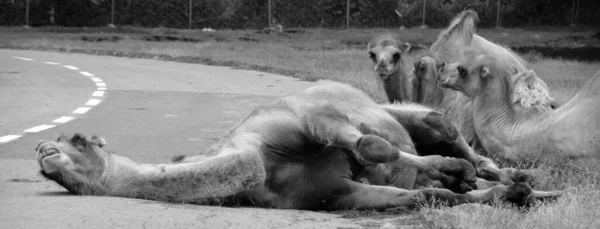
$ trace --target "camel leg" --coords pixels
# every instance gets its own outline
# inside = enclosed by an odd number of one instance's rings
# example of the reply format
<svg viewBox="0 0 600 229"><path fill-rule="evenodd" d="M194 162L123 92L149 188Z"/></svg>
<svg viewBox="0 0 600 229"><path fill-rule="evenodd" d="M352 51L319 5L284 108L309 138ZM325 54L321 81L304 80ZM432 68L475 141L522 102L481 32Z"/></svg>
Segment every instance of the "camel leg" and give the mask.
<svg viewBox="0 0 600 229"><path fill-rule="evenodd" d="M530 203L534 200L546 200L558 198L564 194L564 191L547 192L541 191L536 191L526 184L522 183L517 183L512 186L507 186L500 184L484 190L474 190L463 194L455 193L447 189L429 188L425 188L417 190L408 190L384 186L377 186L353 182L351 186L353 190L349 195L340 198L333 207L341 209L382 209L394 207L415 207L421 201L425 201L431 203L443 203L452 206L468 203L491 203L498 199L521 205L525 205Z"/></svg>
<svg viewBox="0 0 600 229"><path fill-rule="evenodd" d="M305 114L304 121L308 135L313 139L324 145L332 145L343 148L348 149L359 154L355 155L360 162L368 164L392 162L399 158L398 150L388 141L376 135L370 134L363 134L358 128L358 126L353 126L350 122L348 117L333 106L329 105L315 108Z"/></svg>
<svg viewBox="0 0 600 229"><path fill-rule="evenodd" d="M351 124L347 116L343 114L333 107L325 106L313 110L305 116L305 122L307 127L307 131L310 136L325 145L332 145L348 149L359 152L361 157L371 162L382 163L399 160L405 165L427 171L439 167L443 167L445 162L456 161L451 159L445 160L437 155L423 157L408 153L394 146L385 139L373 134L363 134L363 132L373 132L367 124L361 123L355 126ZM399 147L405 148L403 145Z"/></svg>
<svg viewBox="0 0 600 229"><path fill-rule="evenodd" d="M452 123L440 113L426 108L394 105L395 106L383 105L381 107L385 110L401 124L406 128L418 149L431 150L431 152L438 153L444 156L448 156L458 158L462 158L470 162L477 170L477 176L492 181L499 181L503 184L508 185L512 185L515 181L524 182L531 180L533 171L525 170L518 170L511 168L505 168L501 169L489 158L476 154L474 150L469 146L463 137ZM439 147L443 151L439 153Z"/></svg>
<svg viewBox="0 0 600 229"><path fill-rule="evenodd" d="M264 183L266 179L265 165L260 153L261 141L253 134L243 134L234 138L227 144L222 147L218 155L208 157L192 162L186 162L174 164L166 164L154 165L149 169L145 179L138 182L131 186L139 189L137 198L142 198L181 202L202 202L208 200L213 200L233 195L246 190L250 187ZM145 196L146 193L153 196Z"/></svg>
<svg viewBox="0 0 600 229"><path fill-rule="evenodd" d="M480 156L476 154L468 145L457 129L442 113L417 105L382 105L381 107L387 112L406 129L417 147L429 152L418 152L421 154L439 154L439 155L465 159L475 165L480 161Z"/></svg>

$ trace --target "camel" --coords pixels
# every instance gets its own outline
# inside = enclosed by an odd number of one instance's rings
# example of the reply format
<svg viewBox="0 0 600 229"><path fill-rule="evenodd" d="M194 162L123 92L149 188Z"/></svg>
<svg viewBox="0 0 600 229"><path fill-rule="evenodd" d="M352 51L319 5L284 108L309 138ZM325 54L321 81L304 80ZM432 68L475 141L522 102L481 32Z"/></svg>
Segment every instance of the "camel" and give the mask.
<svg viewBox="0 0 600 229"><path fill-rule="evenodd" d="M476 11L466 10L455 17L446 29L442 31L426 53L415 61L411 71L406 59L402 54L398 64L380 65L396 53L404 54L398 44L402 43L392 36L379 36L369 43L368 47L371 58L377 63L376 72L379 66L394 66L395 72L381 82L390 102L399 101L413 101L440 110L453 121L469 144L479 152L486 153L477 140L472 121L472 110L470 98L457 91L437 86L437 68L427 67L436 61L439 69L446 63L456 63L462 59L462 50L466 48L475 49L493 55L499 55L509 57L520 70L525 71L527 63L518 55L507 48L491 42L475 33L475 24L479 20ZM555 109L559 104L552 99L550 106ZM402 47L411 47L407 43Z"/></svg>
<svg viewBox="0 0 600 229"><path fill-rule="evenodd" d="M386 34L375 37L368 45L367 48L370 56L376 65L375 70L381 79L382 85L390 103L397 102L416 102L440 110L453 121L467 141L471 146L477 142L472 125L470 109L470 99L459 92L437 86L437 78L430 78L437 76L426 70L424 62L429 60L418 59L412 65L405 55L410 48L409 43L403 43L394 36ZM463 47L471 45L471 41L476 44L495 45L474 34L477 15L474 11L468 10L455 17L447 28L441 32L436 41L423 57L431 56L435 59L443 62L454 62L460 59L460 51Z"/></svg>
<svg viewBox="0 0 600 229"><path fill-rule="evenodd" d="M478 137L486 151L494 153L499 159L509 163L532 163L547 162L553 164L569 162L573 166L585 167L594 164L600 152L600 117L597 113L600 109L600 97L597 93L600 89L600 72L596 73L573 98L563 105L555 109L551 108L554 101L550 96L546 84L531 70L522 71L509 55L490 55L479 50L466 49L465 60L455 65L446 65L447 71L441 74L439 82L441 86L459 91L472 98L474 127Z"/></svg>
<svg viewBox="0 0 600 229"><path fill-rule="evenodd" d="M382 83L385 92L389 102L391 103L414 102L415 98L414 89L418 86L414 85L414 76L411 72L412 63L407 59L406 55L411 48L410 44L402 42L394 35L387 33L375 37L368 43L367 50L371 59L375 65L374 69Z"/></svg>
<svg viewBox="0 0 600 229"><path fill-rule="evenodd" d="M472 190L476 178L474 166L463 158L445 157L437 155L419 156L414 148L415 142L426 145L434 139L440 139L450 143L461 139L456 130L443 119L441 114L421 106L396 104L379 105L363 92L346 84L325 81L298 93L287 96L265 106L257 108L203 155L177 158L177 163L161 164L139 164L125 157L104 151L106 141L96 135L89 138L82 135L62 136L54 141L43 140L38 143L36 152L42 175L65 187L71 193L83 195L101 195L198 204L249 205L262 207L319 210L352 209L381 209L400 206L414 207L420 199L442 201L452 205L467 203L489 203L498 199L518 204L527 204L538 199L556 198L563 195L563 191L546 192L533 190L526 182L516 182L509 186L501 184L482 190ZM452 189L430 188L413 189L418 172ZM449 149L465 147L464 139L461 146L450 145ZM414 123L405 129L399 122ZM357 182L365 178L369 183Z"/></svg>

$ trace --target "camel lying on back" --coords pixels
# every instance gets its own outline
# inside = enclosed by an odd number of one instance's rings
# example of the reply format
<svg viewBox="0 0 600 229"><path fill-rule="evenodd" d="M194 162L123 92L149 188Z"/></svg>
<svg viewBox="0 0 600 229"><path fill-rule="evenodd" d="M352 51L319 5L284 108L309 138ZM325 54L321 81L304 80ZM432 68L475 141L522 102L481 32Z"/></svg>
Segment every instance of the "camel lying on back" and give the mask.
<svg viewBox="0 0 600 229"><path fill-rule="evenodd" d="M502 55L491 55L475 50L468 49L465 56L465 60L455 65L446 65L445 69L440 78L440 85L459 91L472 98L474 127L479 140L486 151L494 153L498 158L508 162L541 162L562 163L569 159L576 166L586 166L590 163L594 163L600 154L600 77L600 72L590 79L574 98L555 110L548 107L554 102L550 97L545 83L531 70L522 71L509 57Z"/></svg>
<svg viewBox="0 0 600 229"><path fill-rule="evenodd" d="M40 141L36 148L37 158L43 175L63 186L72 193L86 195L103 195L200 204L241 204L265 207L322 210L345 209L379 209L402 206L415 206L420 196L427 200L440 200L452 205L477 202L488 203L498 198L518 204L526 204L536 199L555 198L563 193L534 191L526 183L516 182L509 186L498 184L485 190L472 190L477 175L472 160L479 169L481 161L490 160L473 154L455 128L439 113L421 106L396 104L378 105L364 93L345 84L330 82L322 82L302 92L285 97L273 103L256 109L204 155L178 159L178 164L140 164L119 155L108 153L102 148L106 143L101 137L86 138L78 133L71 137L61 136L55 141ZM443 146L448 152L455 152L454 158L436 155L424 156L417 155L415 144L423 146L422 151L444 150L436 147L441 142L446 142ZM418 176L425 177L448 188L425 188L413 190Z"/></svg>

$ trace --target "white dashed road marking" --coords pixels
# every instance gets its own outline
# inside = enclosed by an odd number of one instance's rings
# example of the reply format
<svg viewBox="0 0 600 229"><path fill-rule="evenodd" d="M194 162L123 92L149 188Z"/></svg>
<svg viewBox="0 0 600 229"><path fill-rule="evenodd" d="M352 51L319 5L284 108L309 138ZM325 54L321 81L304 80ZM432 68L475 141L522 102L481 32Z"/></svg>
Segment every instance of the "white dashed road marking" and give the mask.
<svg viewBox="0 0 600 229"><path fill-rule="evenodd" d="M34 61L34 59L22 57L19 57L15 56L14 58L23 60L28 61Z"/></svg>
<svg viewBox="0 0 600 229"><path fill-rule="evenodd" d="M91 99L84 105L89 106L94 106L98 105L101 101L102 100L96 99Z"/></svg>
<svg viewBox="0 0 600 229"><path fill-rule="evenodd" d="M65 123L74 119L74 117L64 116L62 117L54 120L51 122L58 123Z"/></svg>
<svg viewBox="0 0 600 229"><path fill-rule="evenodd" d="M71 113L79 114L83 114L90 110L92 108L88 107L80 107L78 108Z"/></svg>
<svg viewBox="0 0 600 229"><path fill-rule="evenodd" d="M90 77L91 80L95 82L102 82L102 80L96 77Z"/></svg>
<svg viewBox="0 0 600 229"><path fill-rule="evenodd" d="M80 69L74 66L68 65L63 65L63 67L73 70L78 70Z"/></svg>
<svg viewBox="0 0 600 229"><path fill-rule="evenodd" d="M45 125L40 125L35 127L29 128L31 129L24 130L24 132L31 132L35 133L38 132L55 127L55 125L47 125L43 124Z"/></svg>
<svg viewBox="0 0 600 229"><path fill-rule="evenodd" d="M4 143L17 139L23 135L7 135L5 136L0 137L0 144L3 143Z"/></svg>
<svg viewBox="0 0 600 229"><path fill-rule="evenodd" d="M104 95L104 91L95 91L92 95L92 96L97 97L102 97Z"/></svg>
<svg viewBox="0 0 600 229"><path fill-rule="evenodd" d="M95 83L98 88L93 92L92 97L103 97L107 89L106 84L100 78L96 77L91 73L86 71L79 71L80 74L89 78ZM96 106L101 103L102 100L97 98L92 98L86 102L85 106L79 107L71 113L78 114L84 114L90 110L94 106ZM55 127L56 125L43 124L43 125L36 126L25 130L22 132L29 133L35 133L49 129ZM18 139L24 135L7 135L5 136L0 136L0 144L6 143ZM62 124L71 121L77 117L63 116L52 121L53 123L58 124ZM13 56L13 58L22 60L27 61L34 61L34 59L23 57ZM79 68L71 65L61 65L64 67L71 70L79 70ZM49 65L60 65L59 63L47 61L42 62Z"/></svg>
<svg viewBox="0 0 600 229"><path fill-rule="evenodd" d="M94 75L88 72L84 71L80 71L80 75L81 74L85 76L92 77L94 76ZM95 81L94 78L91 79ZM97 77L96 79L98 79Z"/></svg>

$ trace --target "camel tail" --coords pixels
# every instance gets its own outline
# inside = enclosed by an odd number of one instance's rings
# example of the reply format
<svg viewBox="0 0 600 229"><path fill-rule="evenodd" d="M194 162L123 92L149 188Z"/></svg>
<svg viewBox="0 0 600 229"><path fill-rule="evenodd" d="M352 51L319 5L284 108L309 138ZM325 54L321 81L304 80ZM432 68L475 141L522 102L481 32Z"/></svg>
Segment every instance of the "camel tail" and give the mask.
<svg viewBox="0 0 600 229"><path fill-rule="evenodd" d="M431 46L430 51L437 53L443 51L445 46L446 49L451 48L446 46L462 45L467 46L472 42L473 36L475 32L475 25L479 19L476 12L472 10L466 10L461 13L453 19L448 27L443 31L439 35L435 43Z"/></svg>

